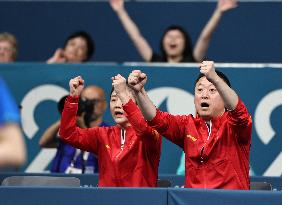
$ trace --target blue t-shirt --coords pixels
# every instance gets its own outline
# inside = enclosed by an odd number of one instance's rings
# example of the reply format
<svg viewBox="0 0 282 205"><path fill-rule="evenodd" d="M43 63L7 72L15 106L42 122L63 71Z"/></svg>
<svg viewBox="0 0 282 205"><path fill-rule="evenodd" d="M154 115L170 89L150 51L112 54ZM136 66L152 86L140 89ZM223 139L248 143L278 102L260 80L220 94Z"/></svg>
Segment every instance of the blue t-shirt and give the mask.
<svg viewBox="0 0 282 205"><path fill-rule="evenodd" d="M94 154L90 152L87 159L84 163L83 157L83 153L79 150L61 140L60 139L56 154L53 160L50 172L65 173L66 169L71 165L72 161L75 168L83 169L82 168L82 164L85 163L85 168L89 168L90 167L93 171L93 173L97 173L99 172L98 167L98 161ZM103 121L100 127L105 127L109 126L105 123ZM77 151L79 151L79 155L76 156Z"/></svg>
<svg viewBox="0 0 282 205"><path fill-rule="evenodd" d="M1 98L0 103L0 125L5 124L10 122L13 123L19 123L20 121L19 109L9 91L4 81L0 78L0 94Z"/></svg>

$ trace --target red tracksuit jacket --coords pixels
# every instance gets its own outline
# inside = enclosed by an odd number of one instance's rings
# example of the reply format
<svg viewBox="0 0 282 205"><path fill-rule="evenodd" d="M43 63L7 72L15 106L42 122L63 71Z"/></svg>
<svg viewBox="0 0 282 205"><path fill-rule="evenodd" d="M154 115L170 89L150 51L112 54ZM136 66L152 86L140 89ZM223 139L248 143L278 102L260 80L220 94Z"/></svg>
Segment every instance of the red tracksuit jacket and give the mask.
<svg viewBox="0 0 282 205"><path fill-rule="evenodd" d="M148 123L162 135L181 147L185 153L185 187L190 188L207 188L230 189L249 189L250 184L249 179L249 157L251 142L251 136L252 122L251 117L240 98L238 103L234 111L226 112L220 117L211 119L211 132L209 137L208 128L204 120L198 117L194 118L192 115L184 116L174 116L168 113L158 110L155 118Z"/></svg>
<svg viewBox="0 0 282 205"><path fill-rule="evenodd" d="M69 96L66 100L61 120L60 135L63 140L77 148L91 152L97 155L98 159L99 172L99 182L98 186L103 187L155 187L156 185L158 174L158 167L160 159L161 145L161 136L147 124L138 108L132 100L122 107L128 115L128 119L132 126L126 128L126 135L124 147L121 149L121 127L117 125L109 127L99 127L84 129L82 129L76 126L76 115L78 107L78 98L74 98Z"/></svg>

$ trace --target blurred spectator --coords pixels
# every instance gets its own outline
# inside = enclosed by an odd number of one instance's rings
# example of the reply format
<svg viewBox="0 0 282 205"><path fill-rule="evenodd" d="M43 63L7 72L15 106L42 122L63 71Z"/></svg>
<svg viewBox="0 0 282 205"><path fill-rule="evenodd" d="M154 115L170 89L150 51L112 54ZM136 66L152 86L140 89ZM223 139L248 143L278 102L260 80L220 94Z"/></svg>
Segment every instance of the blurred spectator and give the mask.
<svg viewBox="0 0 282 205"><path fill-rule="evenodd" d="M16 38L13 34L5 32L4 33L0 33L0 63L8 63L13 62L16 60L18 51L18 47Z"/></svg>
<svg viewBox="0 0 282 205"><path fill-rule="evenodd" d="M79 31L70 35L66 40L63 48L58 48L50 59L48 59L47 63L80 63L88 61L94 53L95 49L95 45L94 42L91 37L87 32L83 31Z"/></svg>
<svg viewBox="0 0 282 205"><path fill-rule="evenodd" d="M124 0L109 0L111 6L118 16L124 28L128 34L142 58L147 62L168 62L172 63L187 62L201 62L205 57L210 41L212 34L217 26L224 12L228 10L232 9L236 7L236 0L219 0L216 8L213 14L208 22L202 31L197 41L196 46L192 50L192 44L190 38L188 34L182 27L178 26L171 26L166 29L161 40L160 48L161 50L161 55L154 53L151 47L146 40L142 35L137 26L130 17L124 7Z"/></svg>
<svg viewBox="0 0 282 205"><path fill-rule="evenodd" d="M20 118L19 112L17 106L9 92L7 87L2 79L0 79L0 90L1 94L0 107L0 168L3 169L17 167L23 165L26 159L26 151L24 142L20 127L19 128Z"/></svg>
<svg viewBox="0 0 282 205"><path fill-rule="evenodd" d="M57 148L57 152L51 166L51 172L70 173L98 173L98 163L96 158L94 154L79 150L75 148L70 145L65 143L59 138L58 133L60 125L60 121L57 121L48 128L44 133L39 141L39 145L44 148ZM92 85L85 88L82 93L81 98L78 114L78 119L77 123L79 126L84 128L88 127L107 126L107 125L103 120L103 116L105 111L107 107L107 103L105 98L105 94L103 89L97 86ZM67 96L64 96L60 101L58 105L59 111L61 113L63 109L65 100Z"/></svg>

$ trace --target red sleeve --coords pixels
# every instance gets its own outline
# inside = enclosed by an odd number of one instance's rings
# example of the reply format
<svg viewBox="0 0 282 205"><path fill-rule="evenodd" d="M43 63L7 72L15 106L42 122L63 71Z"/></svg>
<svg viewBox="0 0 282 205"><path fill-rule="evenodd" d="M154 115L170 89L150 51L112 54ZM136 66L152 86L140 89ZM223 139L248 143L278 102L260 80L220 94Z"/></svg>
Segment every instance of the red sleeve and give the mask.
<svg viewBox="0 0 282 205"><path fill-rule="evenodd" d="M227 119L228 119L228 123L233 127L234 131L234 132L238 133L238 139L242 142L250 142L251 138L252 126L252 120L251 116L248 111L246 107L240 98L239 97L238 103L236 107L233 111L228 112Z"/></svg>
<svg viewBox="0 0 282 205"><path fill-rule="evenodd" d="M129 100L129 102L122 106L127 115L127 117L130 123L138 136L142 138L142 140L146 143L148 147L150 152L156 153L157 155L160 153L161 145L161 137L159 133L154 129L148 125L148 124L145 120L140 110L136 104L131 100Z"/></svg>
<svg viewBox="0 0 282 205"><path fill-rule="evenodd" d="M184 144L185 129L185 125L189 122L187 122L188 116L175 116L170 114L166 112L163 112L158 109L157 110L156 115L150 122L149 120L149 125L151 126L158 131L158 132L169 140L176 144L182 148L183 148Z"/></svg>
<svg viewBox="0 0 282 205"><path fill-rule="evenodd" d="M94 128L84 129L77 127L76 118L77 111L78 109L78 103L79 99L78 97L74 97L68 96L65 102L65 103L61 118L61 121L59 134L62 140L63 140L74 147L78 148L82 150L89 151L94 153L97 154L98 150L98 144L99 128Z"/></svg>

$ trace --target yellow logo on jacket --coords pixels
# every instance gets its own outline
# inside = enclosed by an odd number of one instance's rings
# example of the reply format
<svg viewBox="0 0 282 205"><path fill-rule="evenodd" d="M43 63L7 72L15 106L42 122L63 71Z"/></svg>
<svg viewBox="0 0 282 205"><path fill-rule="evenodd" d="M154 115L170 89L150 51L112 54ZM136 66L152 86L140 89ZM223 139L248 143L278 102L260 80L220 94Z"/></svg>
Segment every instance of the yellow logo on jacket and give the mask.
<svg viewBox="0 0 282 205"><path fill-rule="evenodd" d="M104 146L108 149L110 149L110 146L107 144Z"/></svg>
<svg viewBox="0 0 282 205"><path fill-rule="evenodd" d="M160 136L158 132L154 129L153 128L152 133L153 135L155 140L158 140Z"/></svg>
<svg viewBox="0 0 282 205"><path fill-rule="evenodd" d="M197 138L194 137L190 135L188 135L186 136L194 142L197 141Z"/></svg>

